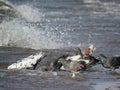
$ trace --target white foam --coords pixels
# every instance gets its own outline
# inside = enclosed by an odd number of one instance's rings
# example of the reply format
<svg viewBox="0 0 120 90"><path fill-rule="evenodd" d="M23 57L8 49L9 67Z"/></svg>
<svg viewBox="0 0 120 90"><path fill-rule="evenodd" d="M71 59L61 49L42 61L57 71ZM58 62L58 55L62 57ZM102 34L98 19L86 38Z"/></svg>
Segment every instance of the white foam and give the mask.
<svg viewBox="0 0 120 90"><path fill-rule="evenodd" d="M19 12L22 17L28 21L33 22L38 22L39 21L40 22L42 18L43 16L44 18L44 14L39 12L38 9L28 5L19 5L21 6L16 6L17 11Z"/></svg>
<svg viewBox="0 0 120 90"><path fill-rule="evenodd" d="M85 4L86 3L100 3L100 1L98 0L83 0Z"/></svg>

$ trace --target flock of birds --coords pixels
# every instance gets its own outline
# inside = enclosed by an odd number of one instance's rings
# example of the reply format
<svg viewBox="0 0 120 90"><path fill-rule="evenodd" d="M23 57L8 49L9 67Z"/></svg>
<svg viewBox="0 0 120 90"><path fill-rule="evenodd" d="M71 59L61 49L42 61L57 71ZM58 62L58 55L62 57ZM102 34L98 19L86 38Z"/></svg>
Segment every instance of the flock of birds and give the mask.
<svg viewBox="0 0 120 90"><path fill-rule="evenodd" d="M116 68L117 70L120 66L120 56L116 57L106 57L105 55L101 54L97 57L92 56L93 51L97 50L95 49L97 48L93 45L88 46L90 47L81 50L80 48L76 48L75 51L76 52L75 55L71 56L72 55L63 55L57 58L56 60L52 61L51 62L50 66L45 69L49 70L56 71L64 70L72 72L72 76L73 78L77 75L75 74L81 73L79 72L87 69L97 64L101 64L103 67L111 69L113 72ZM38 64L42 59L46 57L45 53L41 52L36 54L35 54L16 62L17 63L14 63L8 66L8 69L34 69L32 70L36 69L36 68Z"/></svg>
<svg viewBox="0 0 120 90"><path fill-rule="evenodd" d="M76 54L72 56L70 55L64 55L57 58L56 60L52 61L51 60L51 64L49 68L46 68L46 69L55 71L64 70L68 70L72 72L73 73L72 77L75 77L75 74L83 70L85 70L98 63L101 64L102 64L103 67L108 68L112 70L114 70L120 67L120 56L116 57L106 57L106 56L102 54L97 57L92 56L93 51L95 51L96 47L93 45L88 46L90 47L81 50L80 48L76 48ZM8 69L36 69L37 66L41 60L45 57L46 57L45 53L41 52L34 55L31 55L28 57L18 61L17 62L12 64L8 66ZM4 0L0 0L0 5L1 3L0 10L3 12L0 12L1 15L0 16L1 17L4 19L3 16L9 15L8 13L10 12L11 15L11 12L14 13L16 12L12 6ZM7 15L4 15L5 14Z"/></svg>

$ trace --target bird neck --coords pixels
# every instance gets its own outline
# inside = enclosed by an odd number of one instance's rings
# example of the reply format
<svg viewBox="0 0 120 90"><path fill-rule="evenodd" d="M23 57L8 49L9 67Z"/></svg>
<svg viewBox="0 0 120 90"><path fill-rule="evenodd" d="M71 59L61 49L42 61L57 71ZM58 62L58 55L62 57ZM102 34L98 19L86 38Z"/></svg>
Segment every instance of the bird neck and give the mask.
<svg viewBox="0 0 120 90"><path fill-rule="evenodd" d="M99 59L102 63L107 59L101 56L99 56Z"/></svg>
<svg viewBox="0 0 120 90"><path fill-rule="evenodd" d="M99 59L100 60L103 67L106 68L110 68L106 63L105 61L108 60L104 57L100 56Z"/></svg>

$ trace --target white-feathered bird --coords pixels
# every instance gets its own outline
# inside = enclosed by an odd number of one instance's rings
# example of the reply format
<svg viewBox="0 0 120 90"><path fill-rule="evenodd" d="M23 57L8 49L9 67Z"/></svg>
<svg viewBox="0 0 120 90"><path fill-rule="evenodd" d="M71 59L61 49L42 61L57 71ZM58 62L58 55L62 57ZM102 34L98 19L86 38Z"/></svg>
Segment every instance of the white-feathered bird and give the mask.
<svg viewBox="0 0 120 90"><path fill-rule="evenodd" d="M33 68L31 67L35 68L36 63L40 61L41 61L41 59L46 55L42 52L38 53L34 55L31 55L26 58L24 58L21 60L17 61L17 62L12 64L8 66L8 69L20 69Z"/></svg>

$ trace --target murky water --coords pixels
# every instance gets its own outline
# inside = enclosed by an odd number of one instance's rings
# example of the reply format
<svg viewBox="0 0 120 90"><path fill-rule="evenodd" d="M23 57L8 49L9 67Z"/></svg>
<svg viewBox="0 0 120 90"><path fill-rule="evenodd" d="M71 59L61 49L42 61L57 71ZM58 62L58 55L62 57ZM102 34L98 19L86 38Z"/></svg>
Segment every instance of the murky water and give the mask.
<svg viewBox="0 0 120 90"><path fill-rule="evenodd" d="M78 75L76 79L71 79L71 73L62 71L63 72L58 72L58 76L54 75L54 72L43 72L38 70L32 71L34 70L22 70L18 71L14 70L7 70L8 65L21 59L37 52L42 51L47 54L47 58L41 62L41 63L46 65L59 56L65 54L74 54L74 47L78 47L82 48L87 47L91 44L94 44L97 48L93 55L96 56L101 53L106 54L104 55L111 56L120 55L120 29L119 31L120 25L120 0L8 0L8 3L16 10L14 11L18 14L14 15L5 14L5 17L1 19L0 28L0 86L0 90L54 90L62 90L60 89L69 90L109 90L107 89L114 90L119 90L120 86L120 80L119 69L116 74L112 74L101 66L96 66L91 69L84 72L80 75ZM24 49L28 47L30 49ZM109 85L108 82L112 82Z"/></svg>

